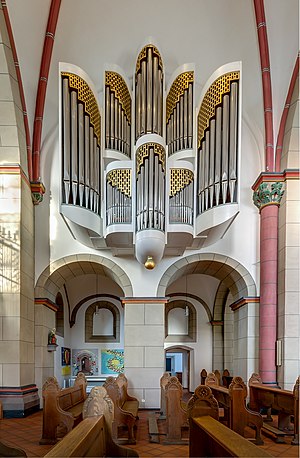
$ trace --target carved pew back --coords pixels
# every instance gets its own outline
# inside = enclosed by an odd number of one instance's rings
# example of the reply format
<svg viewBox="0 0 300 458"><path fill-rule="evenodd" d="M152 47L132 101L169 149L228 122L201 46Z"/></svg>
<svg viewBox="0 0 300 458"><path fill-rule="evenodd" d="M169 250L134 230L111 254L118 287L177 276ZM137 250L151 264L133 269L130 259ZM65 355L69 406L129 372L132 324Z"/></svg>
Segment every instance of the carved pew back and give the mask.
<svg viewBox="0 0 300 458"><path fill-rule="evenodd" d="M267 386L263 384L259 374L252 374L249 380L250 402L249 401L250 408L256 411L260 411L263 407L269 410L269 412L273 409L278 411L278 429L287 433L291 426L290 420L292 415L294 418L294 435L292 443L294 445L299 445L299 384L300 376L298 377L294 386L293 391L285 390L279 388Z"/></svg>
<svg viewBox="0 0 300 458"><path fill-rule="evenodd" d="M224 407L225 413L225 417L228 423L229 428L243 436L244 432L246 426L254 426L256 430L256 434L255 443L258 445L264 444L261 438L261 429L263 425L263 421L262 417L259 413L249 410L246 406L247 388L241 377L234 377L229 387L229 389L215 384L215 380L213 378L211 384L209 378L207 379L207 383L210 387L214 396L217 400L220 406Z"/></svg>
<svg viewBox="0 0 300 458"><path fill-rule="evenodd" d="M166 406L166 439L163 443L170 444L181 444L187 442L182 437L182 429L184 426L188 427L187 415L186 408L182 400L183 390L182 386L177 377L171 376L165 388Z"/></svg>
<svg viewBox="0 0 300 458"><path fill-rule="evenodd" d="M165 388L170 379L171 376L170 376L169 372L164 372L164 373L160 379L160 392L161 396L160 409L160 419L165 419L166 417L166 397Z"/></svg>

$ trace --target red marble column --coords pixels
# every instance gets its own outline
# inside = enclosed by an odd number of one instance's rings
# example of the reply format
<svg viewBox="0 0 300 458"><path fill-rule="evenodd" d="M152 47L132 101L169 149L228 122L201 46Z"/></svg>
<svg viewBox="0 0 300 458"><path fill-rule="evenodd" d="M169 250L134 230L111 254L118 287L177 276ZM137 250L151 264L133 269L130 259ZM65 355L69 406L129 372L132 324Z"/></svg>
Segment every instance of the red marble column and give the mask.
<svg viewBox="0 0 300 458"><path fill-rule="evenodd" d="M273 202L261 207L260 230L260 308L259 337L259 372L262 378L263 383L270 384L276 384L275 344L277 336L277 287L278 275L277 271L278 241L278 205Z"/></svg>

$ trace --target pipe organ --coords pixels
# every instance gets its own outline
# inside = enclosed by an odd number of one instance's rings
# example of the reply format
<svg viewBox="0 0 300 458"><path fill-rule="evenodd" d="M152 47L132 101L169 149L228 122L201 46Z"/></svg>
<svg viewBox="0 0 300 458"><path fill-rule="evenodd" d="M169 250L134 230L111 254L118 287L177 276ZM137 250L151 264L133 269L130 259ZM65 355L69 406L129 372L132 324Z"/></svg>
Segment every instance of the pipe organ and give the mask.
<svg viewBox="0 0 300 458"><path fill-rule="evenodd" d="M88 85L83 79L73 73L62 72L62 160L63 178L62 197L63 203L75 205L86 208L99 215L100 209L100 115L95 97Z"/></svg>
<svg viewBox="0 0 300 458"><path fill-rule="evenodd" d="M239 72L230 72L217 79L210 87L203 99L198 116L198 150L197 154L198 164L198 170L197 213L200 214L211 208L216 207L222 204L237 202L237 176L238 130L238 104Z"/></svg>
<svg viewBox="0 0 300 458"><path fill-rule="evenodd" d="M154 143L147 143L138 148L136 155L137 184L136 193L137 198L136 209L137 220L136 229L138 231L148 229L156 229L162 231L165 229L165 153L164 149L160 144Z"/></svg>
<svg viewBox="0 0 300 458"><path fill-rule="evenodd" d="M115 224L129 224L132 220L131 181L131 169L125 169L115 169L110 171L106 176L106 222L107 226Z"/></svg>
<svg viewBox="0 0 300 458"><path fill-rule="evenodd" d="M170 173L170 186L169 209L169 219L170 223L184 224L193 225L194 201L193 194L194 196L194 189L193 185L194 179L194 175L192 171L184 168L171 168Z"/></svg>
<svg viewBox="0 0 300 458"><path fill-rule="evenodd" d="M103 100L104 124L102 130L104 140L101 153L101 136L100 115L93 86L75 73L84 74L83 70L68 63L63 66L74 71L61 71L61 110L60 125L62 160L62 202L61 211L74 236L95 249L107 247L127 255L134 252L137 260L148 268L153 268L165 254L180 254L187 248L200 248L205 241L205 246L210 245L209 236L213 240L228 228L237 213L238 180L239 100L240 67L236 63L223 66L229 69L221 73L220 68L207 84L197 116L195 109L195 72L193 64L186 64L174 72L166 92L162 58L157 48L152 44L146 44L137 56L132 88L125 75L109 68L104 71ZM81 235L86 227L86 235ZM218 228L214 233L211 229Z"/></svg>
<svg viewBox="0 0 300 458"><path fill-rule="evenodd" d="M171 87L167 96L166 103L166 136L169 156L179 151L193 148L193 95L194 73L193 71L187 71L178 75Z"/></svg>
<svg viewBox="0 0 300 458"><path fill-rule="evenodd" d="M143 48L138 57L136 66L135 83L135 141L143 135L153 133L162 136L163 132L163 71L162 60L158 50L154 45L148 45Z"/></svg>
<svg viewBox="0 0 300 458"><path fill-rule="evenodd" d="M131 158L131 97L124 79L117 72L107 71L105 73L105 148L118 151Z"/></svg>

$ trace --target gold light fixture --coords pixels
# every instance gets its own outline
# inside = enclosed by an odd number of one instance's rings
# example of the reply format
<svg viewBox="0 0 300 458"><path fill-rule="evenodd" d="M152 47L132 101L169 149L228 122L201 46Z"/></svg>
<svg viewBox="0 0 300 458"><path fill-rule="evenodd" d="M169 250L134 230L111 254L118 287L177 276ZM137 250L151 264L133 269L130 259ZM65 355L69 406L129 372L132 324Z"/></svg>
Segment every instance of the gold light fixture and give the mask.
<svg viewBox="0 0 300 458"><path fill-rule="evenodd" d="M150 270L154 269L155 265L155 263L152 256L148 256L146 262L144 264L145 268L149 270Z"/></svg>

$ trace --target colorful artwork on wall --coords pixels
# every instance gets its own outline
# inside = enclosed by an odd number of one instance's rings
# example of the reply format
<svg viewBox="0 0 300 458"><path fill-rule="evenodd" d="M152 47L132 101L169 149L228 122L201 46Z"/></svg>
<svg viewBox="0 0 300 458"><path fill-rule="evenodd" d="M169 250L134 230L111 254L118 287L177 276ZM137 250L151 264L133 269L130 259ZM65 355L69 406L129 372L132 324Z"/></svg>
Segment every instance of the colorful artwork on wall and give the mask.
<svg viewBox="0 0 300 458"><path fill-rule="evenodd" d="M72 349L72 375L76 376L79 372L83 372L86 376L91 375L98 375L99 371L98 360L98 349Z"/></svg>
<svg viewBox="0 0 300 458"><path fill-rule="evenodd" d="M61 350L61 363L62 369L61 371L63 376L71 375L71 350L70 348L62 347Z"/></svg>
<svg viewBox="0 0 300 458"><path fill-rule="evenodd" d="M101 374L116 374L124 372L124 350L114 350L104 349L106 350L101 350Z"/></svg>

